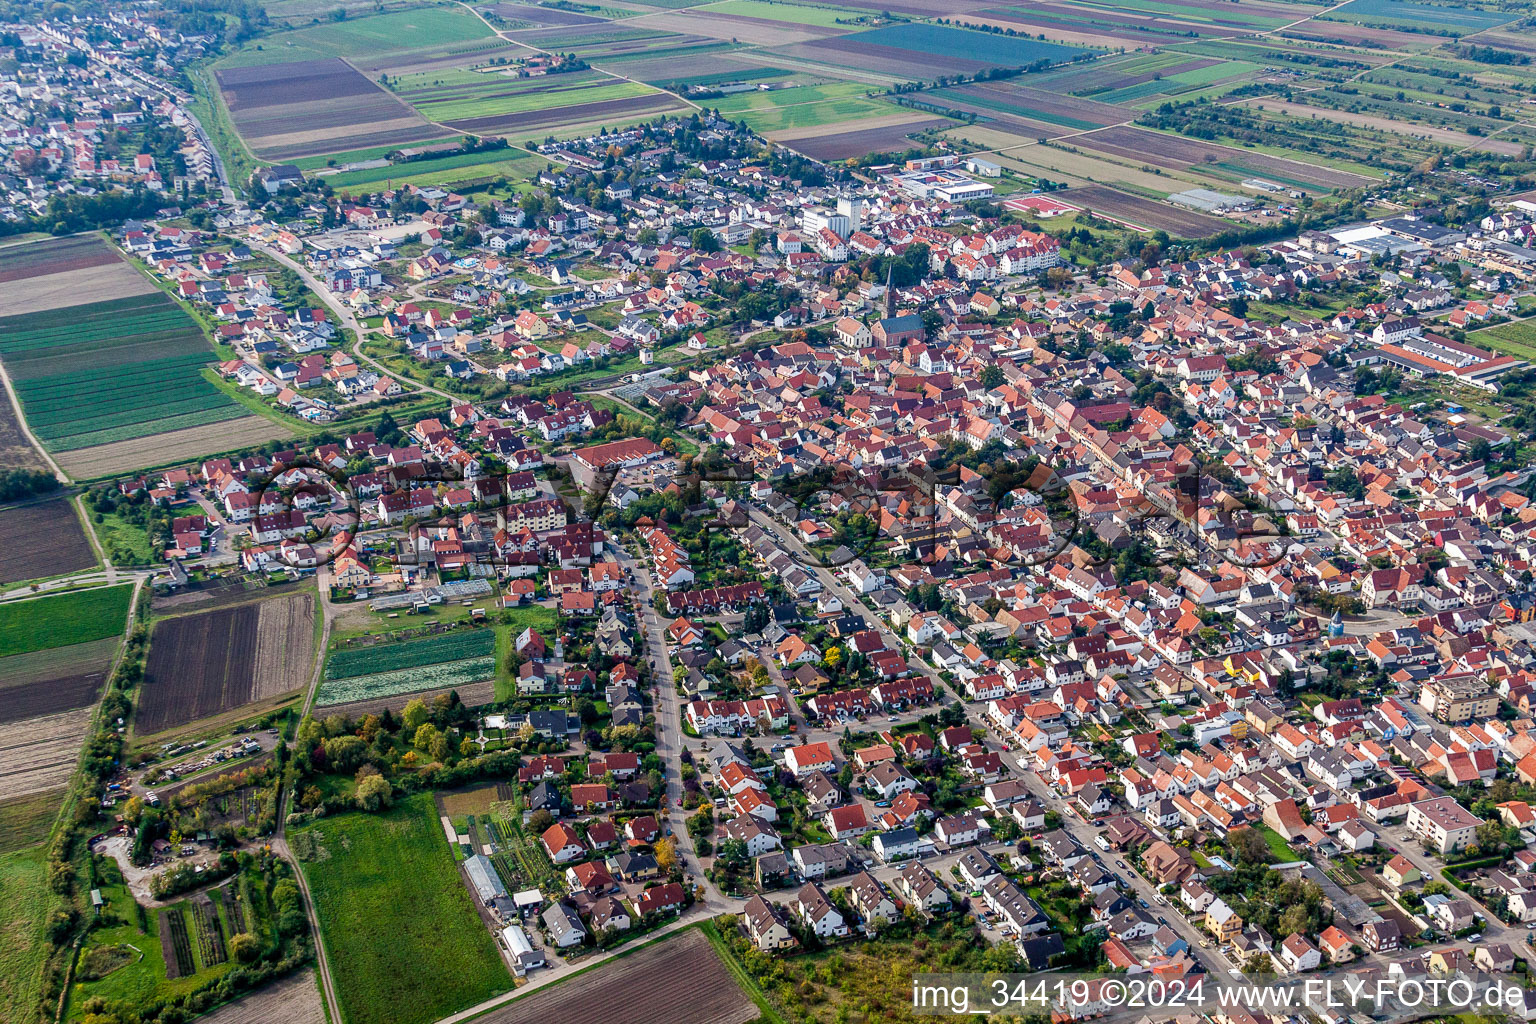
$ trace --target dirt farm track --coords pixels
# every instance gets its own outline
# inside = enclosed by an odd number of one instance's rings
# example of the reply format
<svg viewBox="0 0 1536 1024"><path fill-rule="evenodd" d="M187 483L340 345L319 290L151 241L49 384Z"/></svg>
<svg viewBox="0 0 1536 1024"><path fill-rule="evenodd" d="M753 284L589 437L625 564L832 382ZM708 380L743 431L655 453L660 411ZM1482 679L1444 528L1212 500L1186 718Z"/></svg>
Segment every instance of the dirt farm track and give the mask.
<svg viewBox="0 0 1536 1024"><path fill-rule="evenodd" d="M622 1019L626 1024L744 1024L757 1018L758 1007L742 992L703 934L692 928L609 964L541 990L476 1019L482 1024L606 1024Z"/></svg>

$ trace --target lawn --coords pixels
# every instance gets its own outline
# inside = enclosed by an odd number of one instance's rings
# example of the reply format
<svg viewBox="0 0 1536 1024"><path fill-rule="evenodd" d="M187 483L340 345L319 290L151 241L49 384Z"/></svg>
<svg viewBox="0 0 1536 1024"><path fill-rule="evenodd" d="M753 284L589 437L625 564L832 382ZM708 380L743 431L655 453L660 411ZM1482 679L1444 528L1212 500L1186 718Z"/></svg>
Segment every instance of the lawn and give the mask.
<svg viewBox="0 0 1536 1024"><path fill-rule="evenodd" d="M316 906L344 1020L336 1024L425 1024L512 988L512 980L457 871L429 794L416 794L381 816L353 813L326 819L295 831L313 833L323 853L302 865Z"/></svg>
<svg viewBox="0 0 1536 1024"><path fill-rule="evenodd" d="M6 894L4 904L10 911L0 911L0 1020L16 1022L37 1018L42 994L42 967L49 948L45 926L47 917L59 901L46 884L47 865L46 848L40 846L0 856L0 891Z"/></svg>
<svg viewBox="0 0 1536 1024"><path fill-rule="evenodd" d="M0 604L0 657L87 642L121 634L124 630L132 587L126 584Z"/></svg>
<svg viewBox="0 0 1536 1024"><path fill-rule="evenodd" d="M1287 863L1296 859L1296 854L1289 846L1284 838L1267 825L1260 823L1255 826L1263 837L1279 863Z"/></svg>

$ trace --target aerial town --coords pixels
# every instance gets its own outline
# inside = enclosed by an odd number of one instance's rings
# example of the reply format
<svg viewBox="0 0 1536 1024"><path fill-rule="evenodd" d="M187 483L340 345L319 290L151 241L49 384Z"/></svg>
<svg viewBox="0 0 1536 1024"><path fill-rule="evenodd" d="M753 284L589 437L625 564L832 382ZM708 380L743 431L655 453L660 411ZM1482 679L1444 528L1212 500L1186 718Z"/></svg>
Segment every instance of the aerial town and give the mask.
<svg viewBox="0 0 1536 1024"><path fill-rule="evenodd" d="M1185 986L1421 979L1512 984L1510 1001L1382 1014L1333 1001L1137 1009L1130 1021L1231 1024L1536 1018L1536 81L1529 10L1499 3L1063 2L1042 8L718 0L712 4L148 2L0 5L0 893L0 1020L60 1024L532 1024L851 1024L988 1013L922 1003L917 978L1089 978L1069 1005L998 1007L1002 1019L1109 1020L1129 978Z"/></svg>

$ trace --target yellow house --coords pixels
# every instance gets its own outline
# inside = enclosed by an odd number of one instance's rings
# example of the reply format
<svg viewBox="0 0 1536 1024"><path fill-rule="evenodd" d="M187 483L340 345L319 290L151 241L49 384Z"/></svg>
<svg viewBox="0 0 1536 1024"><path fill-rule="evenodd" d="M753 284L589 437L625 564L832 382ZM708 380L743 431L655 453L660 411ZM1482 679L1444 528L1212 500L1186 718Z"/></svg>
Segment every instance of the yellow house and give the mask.
<svg viewBox="0 0 1536 1024"><path fill-rule="evenodd" d="M1218 898L1207 909L1203 925L1217 938L1219 943L1225 945L1242 932L1243 920L1235 911L1222 900Z"/></svg>

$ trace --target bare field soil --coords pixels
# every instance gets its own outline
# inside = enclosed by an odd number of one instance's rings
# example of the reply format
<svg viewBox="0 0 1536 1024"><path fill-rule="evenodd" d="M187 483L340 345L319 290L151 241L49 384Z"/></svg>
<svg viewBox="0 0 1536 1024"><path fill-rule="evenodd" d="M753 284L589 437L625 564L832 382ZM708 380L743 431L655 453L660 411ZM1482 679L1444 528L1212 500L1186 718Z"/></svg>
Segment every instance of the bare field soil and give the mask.
<svg viewBox="0 0 1536 1024"><path fill-rule="evenodd" d="M61 467L72 477L79 480L115 475L138 469L171 464L257 444L264 441L292 438L294 431L263 417L253 415L205 425L64 452L55 456Z"/></svg>
<svg viewBox="0 0 1536 1024"><path fill-rule="evenodd" d="M112 660L118 641L115 636L98 641L18 655L0 659L0 723L12 722L89 706L94 703Z"/></svg>
<svg viewBox="0 0 1536 1024"><path fill-rule="evenodd" d="M61 497L33 504L0 509L0 583L37 579L95 567L97 561L71 500Z"/></svg>
<svg viewBox="0 0 1536 1024"><path fill-rule="evenodd" d="M75 304L125 298L154 291L154 285L134 268L114 256L113 261L28 278L24 286L11 285L0 289L0 316L29 314Z"/></svg>
<svg viewBox="0 0 1536 1024"><path fill-rule="evenodd" d="M116 254L95 235L76 235L44 241L22 246L10 246L0 251L0 284L110 264L118 261Z"/></svg>
<svg viewBox="0 0 1536 1024"><path fill-rule="evenodd" d="M219 70L215 74L236 128L259 157L281 159L397 142L402 143L443 136L444 132L421 117L411 107L339 58Z"/></svg>
<svg viewBox="0 0 1536 1024"><path fill-rule="evenodd" d="M293 581L274 584L255 582L236 582L206 585L192 585L164 595L156 594L151 600L151 610L156 614L202 611L294 592L301 590L301 584Z"/></svg>
<svg viewBox="0 0 1536 1024"><path fill-rule="evenodd" d="M1150 230L1164 230L1181 237L1198 238L1226 229L1230 226L1228 222L1121 192L1105 187L1096 185L1054 193L1069 204L1083 207L1096 214L1128 222Z"/></svg>
<svg viewBox="0 0 1536 1024"><path fill-rule="evenodd" d="M445 123L453 128L477 134L518 132L638 114L655 114L682 108L684 104L667 93L572 105L542 110L449 121Z"/></svg>
<svg viewBox="0 0 1536 1024"><path fill-rule="evenodd" d="M260 605L256 654L256 674L251 699L260 700L297 690L307 685L313 672L315 606L312 594L305 593L264 601Z"/></svg>
<svg viewBox="0 0 1536 1024"><path fill-rule="evenodd" d="M770 136L810 158L823 161L841 160L880 152L901 152L917 146L908 136L913 133L954 124L946 118L926 118L872 127L854 127L867 122L848 122L823 126L817 135L790 139L779 139L776 132Z"/></svg>
<svg viewBox="0 0 1536 1024"><path fill-rule="evenodd" d="M198 1019L200 1024L325 1024L326 1020L313 970L307 969L292 973L234 1002L229 1003Z"/></svg>
<svg viewBox="0 0 1536 1024"><path fill-rule="evenodd" d="M494 681L485 681L462 686L433 689L391 695L379 698L325 706L323 710L325 716L339 714L355 720L370 714L378 714L387 709L398 714L410 701L419 699L429 703L437 696L456 690L463 704L472 707L490 703L494 698Z"/></svg>
<svg viewBox="0 0 1536 1024"><path fill-rule="evenodd" d="M22 431L14 405L9 396L0 389L0 465L13 468L46 469L46 464Z"/></svg>
<svg viewBox="0 0 1536 1024"><path fill-rule="evenodd" d="M1225 146L1127 127L1113 127L1076 137L1075 144L1129 159L1138 159L1158 165L1184 169L1203 162L1238 163L1259 173L1267 169L1276 175L1318 186L1349 188L1367 185L1372 180L1362 175L1239 148Z"/></svg>
<svg viewBox="0 0 1536 1024"><path fill-rule="evenodd" d="M93 715L93 708L86 707L36 718L0 725L0 791L11 797L22 796L66 785L73 772Z"/></svg>
<svg viewBox="0 0 1536 1024"><path fill-rule="evenodd" d="M1259 108L1266 111L1279 111L1301 119L1316 118L1416 138L1425 139L1462 148L1476 144L1479 149L1508 156L1518 156L1522 149L1521 144L1495 139L1485 139L1451 129L1391 120L1381 116L1337 110L1265 98L1256 98L1242 101L1243 105Z"/></svg>
<svg viewBox="0 0 1536 1024"><path fill-rule="evenodd" d="M308 680L313 658L313 597L306 593L160 620L154 628L136 719L138 733L153 733L225 712L274 695L298 689Z"/></svg>
<svg viewBox="0 0 1536 1024"><path fill-rule="evenodd" d="M520 998L477 1019L483 1024L607 1024L620 1018L627 1024L745 1024L758 1018L758 1007L744 994L705 937L698 929L689 929L625 957ZM686 1000L675 998L681 992L688 993Z"/></svg>

